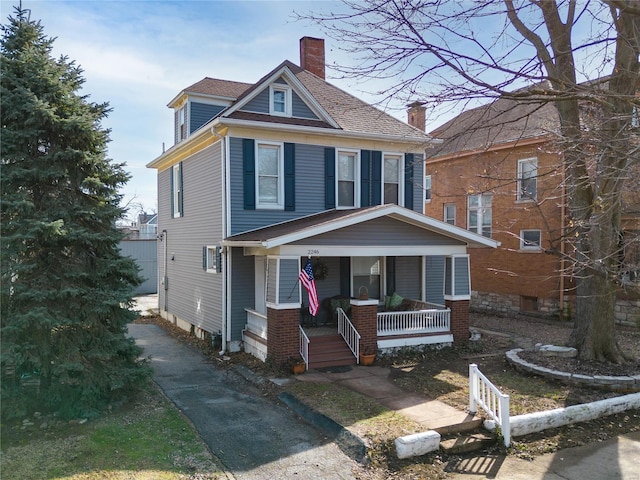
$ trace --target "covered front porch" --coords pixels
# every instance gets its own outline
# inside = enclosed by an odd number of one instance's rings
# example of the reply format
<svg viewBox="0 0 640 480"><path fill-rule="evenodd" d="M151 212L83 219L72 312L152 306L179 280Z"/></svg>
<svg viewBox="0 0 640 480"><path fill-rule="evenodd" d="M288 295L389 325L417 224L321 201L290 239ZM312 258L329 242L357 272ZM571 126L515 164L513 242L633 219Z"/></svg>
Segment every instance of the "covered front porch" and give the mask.
<svg viewBox="0 0 640 480"><path fill-rule="evenodd" d="M386 205L347 211L334 210L231 237L225 242L225 246L242 250L242 256L254 258L254 283L246 286L255 290L255 304L244 306L243 349L263 360L270 358L277 363L285 363L293 357L302 357L309 368L359 362L360 354L385 352L400 348L466 342L468 338L468 308L470 296L468 244L495 246L495 242L395 205ZM298 277L307 260L311 260L319 304L317 315L309 315L309 294L301 285ZM340 352L317 354L315 346L326 341L330 336L342 345Z"/></svg>

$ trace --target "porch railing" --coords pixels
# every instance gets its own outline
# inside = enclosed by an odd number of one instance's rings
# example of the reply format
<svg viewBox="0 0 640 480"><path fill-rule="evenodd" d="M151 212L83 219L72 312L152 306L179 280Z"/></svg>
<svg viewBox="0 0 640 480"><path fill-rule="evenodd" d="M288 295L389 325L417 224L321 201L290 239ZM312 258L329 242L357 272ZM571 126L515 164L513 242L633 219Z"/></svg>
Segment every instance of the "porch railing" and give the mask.
<svg viewBox="0 0 640 480"><path fill-rule="evenodd" d="M342 308L337 308L338 327L338 331L345 341L356 358L357 363L359 363L359 347L361 335L357 331Z"/></svg>
<svg viewBox="0 0 640 480"><path fill-rule="evenodd" d="M266 340L267 338L267 316L254 310L246 308L245 310L247 315L246 322L246 329L255 334Z"/></svg>
<svg viewBox="0 0 640 480"><path fill-rule="evenodd" d="M476 364L469 364L469 411L474 414L477 412L477 405L481 406L500 427L505 445L507 448L510 444L509 395L501 393L479 370Z"/></svg>
<svg viewBox="0 0 640 480"><path fill-rule="evenodd" d="M425 310L394 312L381 312L377 314L377 322L378 336L386 336L406 334L427 333L438 333L450 331L450 309L430 309Z"/></svg>
<svg viewBox="0 0 640 480"><path fill-rule="evenodd" d="M310 341L302 326L300 324L299 328L300 332L300 343L299 348L300 354L304 361L306 366L306 370L310 369L309 368L309 345Z"/></svg>

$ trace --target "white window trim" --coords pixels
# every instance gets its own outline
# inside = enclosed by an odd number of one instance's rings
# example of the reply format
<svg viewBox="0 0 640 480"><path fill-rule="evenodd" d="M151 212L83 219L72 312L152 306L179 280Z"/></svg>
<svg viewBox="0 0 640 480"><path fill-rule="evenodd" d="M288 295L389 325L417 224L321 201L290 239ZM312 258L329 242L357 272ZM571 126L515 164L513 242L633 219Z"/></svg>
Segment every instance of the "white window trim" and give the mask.
<svg viewBox="0 0 640 480"><path fill-rule="evenodd" d="M380 274L379 272L380 282L379 289L381 298L370 300L378 300L379 303L384 301L385 292L386 286L386 256L374 255L364 255L370 257L374 257L378 258L379 262ZM350 285L351 297L356 297L357 299L359 293L354 283L354 257L352 256L350 260ZM360 286L357 287L359 290Z"/></svg>
<svg viewBox="0 0 640 480"><path fill-rule="evenodd" d="M470 300L471 296L471 279L470 270L471 272L470 255L468 254L456 254L448 256L451 258L451 269L450 288L451 294L447 295L445 292L444 296L445 300L455 301L462 300ZM455 279L455 264L457 258L465 258L468 266L467 273L468 278L467 280L469 288L469 294L457 294L455 287L456 286ZM446 261L444 262L445 274L443 278L447 279L446 278ZM446 293L446 286L445 291Z"/></svg>
<svg viewBox="0 0 640 480"><path fill-rule="evenodd" d="M490 208L484 206L482 202L484 196L491 196L491 219L492 219L490 227L491 229L491 236L484 238L493 238L493 194L483 193L479 193L477 194L471 194L467 195L466 205L467 209L467 230L475 233L479 235L483 235L483 222L482 224L485 209ZM479 197L479 205L475 210L482 215L477 215L478 224L474 230L471 230L470 225L470 216L471 208L469 204L469 199L475 196Z"/></svg>
<svg viewBox="0 0 640 480"><path fill-rule="evenodd" d="M218 273L216 258L217 254L217 246L206 245L206 273Z"/></svg>
<svg viewBox="0 0 640 480"><path fill-rule="evenodd" d="M269 90L269 107L270 115L288 117L292 117L292 90L290 86L285 84L271 84ZM285 112L279 112L274 109L274 92L284 92L285 100Z"/></svg>
<svg viewBox="0 0 640 480"><path fill-rule="evenodd" d="M180 197L179 193L183 195L180 189L180 170L181 166L179 162L173 166L171 172L172 178L173 191L171 193L173 197L173 207L172 218L178 218L182 216L182 213L180 209Z"/></svg>
<svg viewBox="0 0 640 480"><path fill-rule="evenodd" d="M425 197L424 201L426 202L424 203L431 203L433 194L432 189L432 176L430 175L426 175L425 173L424 183ZM427 179L429 179L429 183L430 187L428 190L431 194L429 199L426 199L427 185Z"/></svg>
<svg viewBox="0 0 640 480"><path fill-rule="evenodd" d="M183 126L187 124L186 104L183 104L178 110L178 115L177 138L178 142L186 139L188 135L188 131L185 131L184 137L182 132L183 130Z"/></svg>
<svg viewBox="0 0 640 480"><path fill-rule="evenodd" d="M284 210L284 142L277 142L256 140L255 145L255 187L256 209ZM259 170L259 146L264 145L278 147L279 156L278 161L278 197L279 201L276 203L260 203L259 186L260 177Z"/></svg>
<svg viewBox="0 0 640 480"><path fill-rule="evenodd" d="M542 252L542 245L541 247L542 240L542 233L540 229L524 229L520 231L520 250L530 252ZM525 245L524 234L526 232L538 232L539 236L539 240L540 244L538 245Z"/></svg>
<svg viewBox="0 0 640 480"><path fill-rule="evenodd" d="M360 183L360 172L361 168L360 151L356 149L337 148L335 156L335 204L337 210L359 208L360 204L361 187ZM341 153L352 154L355 156L354 163L354 206L343 206L339 205L339 156Z"/></svg>
<svg viewBox="0 0 640 480"><path fill-rule="evenodd" d="M538 186L538 177L537 173L538 169L538 161L537 157L528 157L530 158L519 159L517 166L517 191L516 202L519 203L535 202L537 200ZM536 166L536 174L535 178L536 182L536 194L532 197L528 196L524 197L521 186L521 181L523 178L523 164L534 161Z"/></svg>
<svg viewBox="0 0 640 480"><path fill-rule="evenodd" d="M398 198L397 205L404 206L404 201L405 197L404 192L404 178L405 174L404 161L404 154L397 152L383 152L382 159L382 171L381 192L381 196L382 202L384 202L385 186L384 170L384 165L385 157L398 157Z"/></svg>
<svg viewBox="0 0 640 480"><path fill-rule="evenodd" d="M443 206L443 221L450 224L455 226L457 218L457 212L456 203L445 203ZM453 223L451 223L447 222L447 216L446 214L448 205L449 206L453 206Z"/></svg>

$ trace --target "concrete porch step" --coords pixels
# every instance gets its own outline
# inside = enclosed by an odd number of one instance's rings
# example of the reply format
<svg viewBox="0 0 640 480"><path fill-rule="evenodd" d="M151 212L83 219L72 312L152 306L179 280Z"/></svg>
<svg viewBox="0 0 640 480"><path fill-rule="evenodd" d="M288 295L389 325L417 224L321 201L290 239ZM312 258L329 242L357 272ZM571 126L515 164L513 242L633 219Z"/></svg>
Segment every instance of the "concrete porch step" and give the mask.
<svg viewBox="0 0 640 480"><path fill-rule="evenodd" d="M449 435L440 441L440 449L446 453L453 454L462 454L477 451L488 447L496 443L496 435L483 431L476 431L474 432L468 432Z"/></svg>

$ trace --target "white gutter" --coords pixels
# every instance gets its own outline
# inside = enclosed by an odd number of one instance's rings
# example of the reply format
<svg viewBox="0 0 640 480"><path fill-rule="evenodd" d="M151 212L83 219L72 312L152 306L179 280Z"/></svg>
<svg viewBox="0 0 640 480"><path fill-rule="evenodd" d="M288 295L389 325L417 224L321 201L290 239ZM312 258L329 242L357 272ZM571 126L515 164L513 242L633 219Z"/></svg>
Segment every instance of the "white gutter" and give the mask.
<svg viewBox="0 0 640 480"><path fill-rule="evenodd" d="M423 143L439 143L439 141L430 137L426 139L423 137L404 137L395 135L372 133L356 132L337 129L332 129L299 125L279 124L275 124L271 122L264 122L252 120L244 120L228 118L216 118L212 123L213 126L233 126L246 127L258 129L281 130L303 133L328 135L340 137L360 138L370 140L380 140L400 142L414 143L418 142Z"/></svg>

